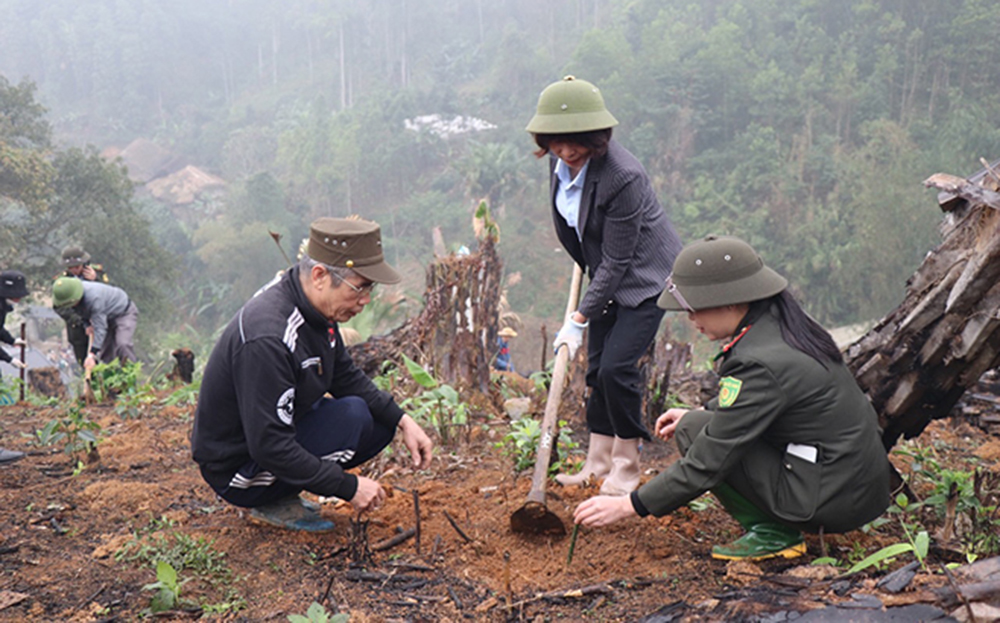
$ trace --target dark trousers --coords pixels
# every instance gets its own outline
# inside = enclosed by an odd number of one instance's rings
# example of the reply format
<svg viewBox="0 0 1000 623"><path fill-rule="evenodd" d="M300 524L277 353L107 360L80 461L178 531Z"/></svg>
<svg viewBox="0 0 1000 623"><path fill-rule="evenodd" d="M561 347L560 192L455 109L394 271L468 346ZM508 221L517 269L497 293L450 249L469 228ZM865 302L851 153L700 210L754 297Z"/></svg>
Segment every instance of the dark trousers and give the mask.
<svg viewBox="0 0 1000 623"><path fill-rule="evenodd" d="M137 357L134 350L133 341L138 319L139 311L134 303L130 302L124 314L115 318L109 318L106 336L99 356L100 362L109 363L117 358L122 365L128 362L137 361Z"/></svg>
<svg viewBox="0 0 1000 623"><path fill-rule="evenodd" d="M654 339L664 312L656 306L656 297L651 297L635 308L623 307L613 303L608 305L600 316L589 319L587 386L591 388L586 414L589 432L627 439L641 438L649 440L650 435L643 421L642 406L645 379L636 365Z"/></svg>
<svg viewBox="0 0 1000 623"><path fill-rule="evenodd" d="M336 462L346 469L362 464L375 456L391 442L396 429L387 427L374 421L367 405L361 398L351 396L340 399L325 398L320 400L314 409L295 421L296 441L311 454ZM223 499L235 505L243 507L255 507L271 503L299 493L303 489L277 479L269 484L244 488L230 486L231 476L224 485L216 478L206 475L206 479ZM236 472L247 480L259 479L264 470L254 461L249 461Z"/></svg>

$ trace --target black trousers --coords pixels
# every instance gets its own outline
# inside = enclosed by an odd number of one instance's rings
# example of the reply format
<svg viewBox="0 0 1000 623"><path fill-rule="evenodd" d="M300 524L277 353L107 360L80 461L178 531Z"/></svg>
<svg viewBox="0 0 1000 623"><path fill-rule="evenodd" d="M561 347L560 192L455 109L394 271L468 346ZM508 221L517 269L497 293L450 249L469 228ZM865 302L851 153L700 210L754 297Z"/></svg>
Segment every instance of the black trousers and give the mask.
<svg viewBox="0 0 1000 623"><path fill-rule="evenodd" d="M623 307L611 302L600 316L589 319L587 385L591 390L587 405L587 421L589 432L628 439L641 438L649 440L651 436L643 422L642 405L644 378L636 364L654 339L664 312L656 306L656 297L651 297L635 308Z"/></svg>
<svg viewBox="0 0 1000 623"><path fill-rule="evenodd" d="M366 403L360 397L350 396L340 399L322 398L313 409L295 421L295 439L308 452L325 460L335 462L348 469L366 462L378 454L392 441L395 430L374 421ZM255 507L265 505L301 492L303 488L283 481L266 471L255 461L251 460L242 466L234 474L210 473L202 468L202 476L222 498L235 505L243 507Z"/></svg>

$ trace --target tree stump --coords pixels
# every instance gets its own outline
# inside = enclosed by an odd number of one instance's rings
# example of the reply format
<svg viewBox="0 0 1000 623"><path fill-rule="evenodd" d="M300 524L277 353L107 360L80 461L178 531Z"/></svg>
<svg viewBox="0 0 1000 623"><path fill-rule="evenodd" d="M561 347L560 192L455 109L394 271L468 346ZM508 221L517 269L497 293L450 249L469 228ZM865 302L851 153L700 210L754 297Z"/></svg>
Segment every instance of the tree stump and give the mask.
<svg viewBox="0 0 1000 623"><path fill-rule="evenodd" d="M356 365L370 376L380 374L383 361L400 362L400 354L404 354L429 369L437 381L486 394L490 391L490 361L496 347L498 327L497 322L502 281L502 262L496 252L494 238L487 236L481 240L477 251L463 255L452 255L436 258L426 271L425 305L421 313L388 334L374 337L349 349Z"/></svg>

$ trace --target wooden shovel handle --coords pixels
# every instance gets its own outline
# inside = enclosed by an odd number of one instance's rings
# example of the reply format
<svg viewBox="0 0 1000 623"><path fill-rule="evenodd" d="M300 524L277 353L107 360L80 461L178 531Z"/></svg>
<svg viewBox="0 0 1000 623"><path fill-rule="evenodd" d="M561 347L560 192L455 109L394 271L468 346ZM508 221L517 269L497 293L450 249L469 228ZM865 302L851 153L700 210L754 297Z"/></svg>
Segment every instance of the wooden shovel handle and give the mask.
<svg viewBox="0 0 1000 623"><path fill-rule="evenodd" d="M536 454L535 465L530 492L526 501L544 503L548 467L554 442L554 432L569 360L569 347L560 347L557 352L553 369L553 374L547 398L543 419L541 424L540 439ZM582 268L575 263L564 320L578 307L582 280Z"/></svg>

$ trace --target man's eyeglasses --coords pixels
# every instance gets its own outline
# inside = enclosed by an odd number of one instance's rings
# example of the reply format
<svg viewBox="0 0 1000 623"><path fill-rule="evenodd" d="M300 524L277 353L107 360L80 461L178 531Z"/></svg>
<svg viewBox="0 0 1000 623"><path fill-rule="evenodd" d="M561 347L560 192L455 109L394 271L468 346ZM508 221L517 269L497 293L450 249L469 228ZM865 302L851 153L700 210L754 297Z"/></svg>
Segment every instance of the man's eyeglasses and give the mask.
<svg viewBox="0 0 1000 623"><path fill-rule="evenodd" d="M358 286L353 284L345 278L332 272L331 275L336 275L340 280L342 282L348 286L353 290L359 299L366 296L373 297L373 292L378 283L374 282L371 282L363 286Z"/></svg>

